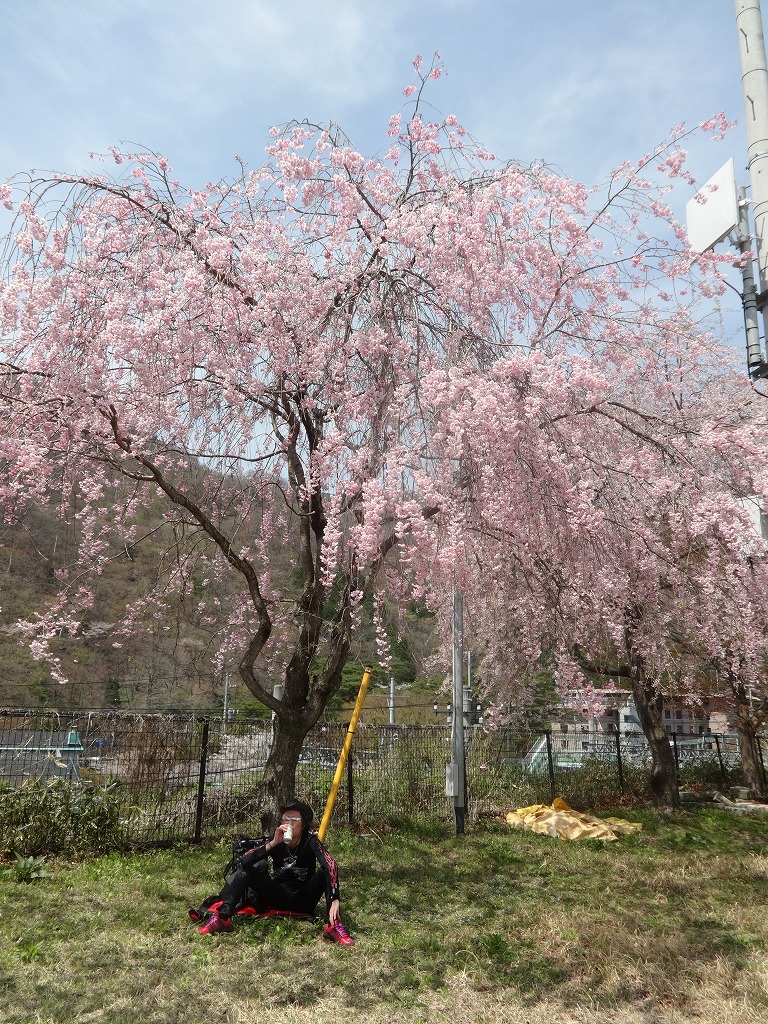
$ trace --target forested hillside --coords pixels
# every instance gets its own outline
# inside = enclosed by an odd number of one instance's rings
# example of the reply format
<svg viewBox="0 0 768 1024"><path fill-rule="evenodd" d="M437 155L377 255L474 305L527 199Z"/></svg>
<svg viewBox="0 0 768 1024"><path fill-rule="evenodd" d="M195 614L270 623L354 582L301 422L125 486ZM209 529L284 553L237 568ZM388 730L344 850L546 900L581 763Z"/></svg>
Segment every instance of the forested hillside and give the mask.
<svg viewBox="0 0 768 1024"><path fill-rule="evenodd" d="M0 534L0 707L23 707L152 709L159 708L220 710L223 702L225 670L230 672L230 703L242 714L268 714L239 683L236 662L217 671L210 657L209 645L216 623L203 623L195 613L194 589L184 600L170 594L164 617L146 616L141 637L124 635L118 630L127 606L141 599L146 589L158 579L158 568L168 553L173 527L165 523L159 507L143 509L135 536L129 541L116 535L110 537L109 558L98 584L91 615L83 620L76 639L61 638L55 651L68 682L56 682L46 661L35 661L16 623L40 612L56 598L60 584L56 573L73 563L79 541L75 528L49 511L31 507L18 525L4 525ZM432 650L432 616L414 608L407 614L403 639L392 629L392 671L400 688L416 686L409 700L426 708L435 697L439 681L425 677L425 663ZM369 614L364 614L344 683L330 710L342 717L360 682L362 665L376 656ZM291 590L290 548L285 544L273 545L270 556L287 595ZM386 695L374 686L367 707L385 709ZM388 675L379 669L375 677L381 681ZM215 586L214 581L200 581L200 586Z"/></svg>
<svg viewBox="0 0 768 1024"><path fill-rule="evenodd" d="M55 652L69 681L65 684L54 681L47 663L34 661L15 623L42 611L58 595L57 573L73 562L79 540L74 529L50 514L33 508L26 513L21 524L3 527L0 548L0 699L4 705L75 707L114 707L163 705L196 706L209 700L214 682L205 655L206 635L199 625L191 623L183 607L169 608L167 618L146 620L142 638L118 637L115 630L128 602L141 598L146 583L156 576L158 563L164 549L162 519L146 509L135 541L131 543L112 537L107 564L97 589L90 617L83 619L76 639L60 640Z"/></svg>

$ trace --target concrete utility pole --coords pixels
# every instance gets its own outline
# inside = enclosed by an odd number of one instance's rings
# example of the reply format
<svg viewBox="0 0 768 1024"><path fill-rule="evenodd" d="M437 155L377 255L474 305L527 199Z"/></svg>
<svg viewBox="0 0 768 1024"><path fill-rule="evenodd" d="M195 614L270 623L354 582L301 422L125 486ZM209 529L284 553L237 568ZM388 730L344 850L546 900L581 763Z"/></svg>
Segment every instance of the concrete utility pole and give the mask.
<svg viewBox="0 0 768 1024"><path fill-rule="evenodd" d="M447 766L446 777L446 795L453 797L455 826L455 835L463 834L465 830L465 749L463 704L463 595L456 589L453 599L453 689L451 742L452 752L452 763Z"/></svg>
<svg viewBox="0 0 768 1024"><path fill-rule="evenodd" d="M748 144L748 169L750 174L752 207L759 277L759 289L758 304L761 309L765 307L768 282L768 73L760 0L735 0L735 4L745 112L745 121Z"/></svg>
<svg viewBox="0 0 768 1024"><path fill-rule="evenodd" d="M748 170L750 175L751 197L747 200L746 189L737 186L733 158L721 168L686 206L689 238L693 249L702 253L711 250L727 238L731 245L737 245L742 257L751 252L756 256L757 282L754 273L752 258L742 262L742 296L747 346L747 366L750 379L768 379L768 359L764 354L764 345L768 337L766 326L766 307L768 303L768 72L760 0L735 0L735 7L748 147ZM763 332L761 337L759 318L762 312Z"/></svg>

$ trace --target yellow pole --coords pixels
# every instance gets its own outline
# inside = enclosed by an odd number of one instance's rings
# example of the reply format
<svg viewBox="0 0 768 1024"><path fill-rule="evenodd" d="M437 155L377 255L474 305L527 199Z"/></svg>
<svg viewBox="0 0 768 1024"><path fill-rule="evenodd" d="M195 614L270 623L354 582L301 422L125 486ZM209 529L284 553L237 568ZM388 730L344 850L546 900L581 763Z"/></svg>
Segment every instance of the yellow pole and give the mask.
<svg viewBox="0 0 768 1024"><path fill-rule="evenodd" d="M363 705L367 689L372 672L372 666L366 665L355 705L345 739L329 795L326 804L322 820L318 830L318 838L323 842L333 810L354 734Z"/></svg>

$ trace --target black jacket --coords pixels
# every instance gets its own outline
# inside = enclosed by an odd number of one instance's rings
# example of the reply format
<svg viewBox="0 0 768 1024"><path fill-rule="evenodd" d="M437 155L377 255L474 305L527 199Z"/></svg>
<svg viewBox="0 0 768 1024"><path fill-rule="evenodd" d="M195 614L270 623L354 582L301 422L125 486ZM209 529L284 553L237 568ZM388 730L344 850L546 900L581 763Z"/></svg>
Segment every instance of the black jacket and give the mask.
<svg viewBox="0 0 768 1024"><path fill-rule="evenodd" d="M266 851L266 845L273 837L264 837L257 841L255 846L242 857L241 865L245 870L266 859L270 859L272 877L293 892L298 892L314 874L318 864L325 877L325 891L327 908L335 900L340 898L339 892L338 865L315 833L304 833L296 849L292 850L284 843L279 843L270 850Z"/></svg>

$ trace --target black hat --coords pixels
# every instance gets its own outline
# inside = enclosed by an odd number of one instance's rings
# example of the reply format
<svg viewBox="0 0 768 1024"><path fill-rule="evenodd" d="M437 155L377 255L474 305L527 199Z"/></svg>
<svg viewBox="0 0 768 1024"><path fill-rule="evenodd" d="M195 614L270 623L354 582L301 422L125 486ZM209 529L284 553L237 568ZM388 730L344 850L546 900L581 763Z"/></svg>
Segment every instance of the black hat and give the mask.
<svg viewBox="0 0 768 1024"><path fill-rule="evenodd" d="M302 820L302 828L306 831L310 828L313 820L313 810L307 803L300 800L294 800L280 807L280 817L287 811L292 810L298 811Z"/></svg>

